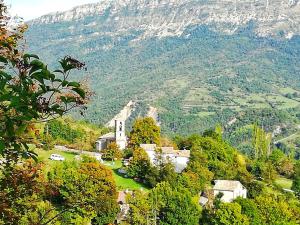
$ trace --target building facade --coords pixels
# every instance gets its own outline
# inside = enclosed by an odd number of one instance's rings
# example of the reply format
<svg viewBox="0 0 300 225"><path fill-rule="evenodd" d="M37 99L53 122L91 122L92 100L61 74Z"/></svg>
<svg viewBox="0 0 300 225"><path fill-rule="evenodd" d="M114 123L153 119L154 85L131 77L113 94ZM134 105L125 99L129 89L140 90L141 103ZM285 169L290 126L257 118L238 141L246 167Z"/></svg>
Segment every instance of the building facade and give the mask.
<svg viewBox="0 0 300 225"><path fill-rule="evenodd" d="M243 198L247 198L247 190L239 181L229 180L215 180L215 184L213 188L215 198L218 194L222 193L221 201L224 202L228 203L239 197Z"/></svg>
<svg viewBox="0 0 300 225"><path fill-rule="evenodd" d="M127 140L125 126L125 120L120 119L116 119L115 122L115 131L113 132L111 132L101 136L96 142L96 149L97 151L101 151L107 148L108 145L113 142L117 142L116 143L122 151L123 150L126 148L127 144Z"/></svg>
<svg viewBox="0 0 300 225"><path fill-rule="evenodd" d="M140 147L143 148L146 152L152 164L155 165L156 161L156 150L160 148L162 156L165 160L169 160L174 166L175 172L180 173L186 168L190 157L190 151L188 150L176 150L175 151L173 147L157 147L156 144L141 144Z"/></svg>

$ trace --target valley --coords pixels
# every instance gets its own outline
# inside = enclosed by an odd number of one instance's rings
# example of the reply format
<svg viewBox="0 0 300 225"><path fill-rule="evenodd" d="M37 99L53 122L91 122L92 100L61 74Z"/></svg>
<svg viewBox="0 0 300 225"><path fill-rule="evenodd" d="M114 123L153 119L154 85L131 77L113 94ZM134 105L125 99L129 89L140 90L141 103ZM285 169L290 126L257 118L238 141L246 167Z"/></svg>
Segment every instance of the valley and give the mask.
<svg viewBox="0 0 300 225"><path fill-rule="evenodd" d="M272 1L267 8L265 1L249 1L245 2L233 1L164 1L159 4L155 1L106 1L77 7L70 11L47 15L29 22L29 29L26 34L30 50L48 61L51 67L55 68L55 62L61 57L68 54L86 63L88 70L88 81L95 94L85 114L85 119L96 124L105 124L118 114L129 101L137 102L136 110L129 118L129 126L136 116L146 116L150 105L156 108L164 135L174 136L176 132L184 135L201 132L219 123L225 126L232 118L239 118L239 125L258 122L271 132L278 126L288 127L287 136L294 131L294 122L299 123L300 87L300 38L297 24L300 6L298 1ZM72 77L78 80L83 79L76 74ZM275 123L268 123L276 116ZM75 113L75 118L81 118Z"/></svg>

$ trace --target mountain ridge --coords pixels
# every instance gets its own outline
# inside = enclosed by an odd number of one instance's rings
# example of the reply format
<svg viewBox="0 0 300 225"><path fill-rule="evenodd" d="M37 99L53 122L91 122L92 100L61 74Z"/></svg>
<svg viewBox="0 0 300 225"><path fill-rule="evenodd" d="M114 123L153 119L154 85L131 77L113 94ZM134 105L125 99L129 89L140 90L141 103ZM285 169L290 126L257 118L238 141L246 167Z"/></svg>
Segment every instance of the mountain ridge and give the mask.
<svg viewBox="0 0 300 225"><path fill-rule="evenodd" d="M87 10L88 16L72 20L47 23L35 21L31 23L26 36L31 52L36 53L53 67L59 58L70 55L86 63L89 70L90 83L95 95L86 112L86 119L95 123L105 124L131 100L138 103L137 108L130 117L130 121L139 116L146 116L149 106L157 108L163 132L169 134L180 133L184 134L200 132L218 123L225 124L233 118L238 118L237 124L251 123L260 120L271 130L282 124L286 127L293 126L291 121L298 119L297 112L300 102L300 35L293 35L287 39L285 33L293 31L294 27L289 27L284 22L287 31L276 31L273 35L261 36L257 34L257 29L268 26L267 22L260 24L252 20L231 27L230 24L213 22L208 24L188 22L199 15L188 12L194 12L195 6L209 8L208 1L164 1L157 8L150 4L157 1L148 1L146 6L133 4L146 1L132 1L130 8L127 1L115 1L124 3L117 11L105 10L107 5L102 9L107 13L94 15ZM212 15L218 15L218 10L225 11L220 7L215 9L217 3L213 3ZM294 7L285 9L299 10L299 2L294 2ZM73 78L82 79L81 74L74 74ZM174 19L174 10L181 12ZM231 33L225 32L228 27L235 31ZM230 4L231 10L233 1L221 1ZM277 28L276 21L270 28ZM259 5L263 6L263 1L259 1ZM269 9L277 1L273 1ZM288 16L293 16L290 10Z"/></svg>
<svg viewBox="0 0 300 225"><path fill-rule="evenodd" d="M109 0L105 0L98 3L93 3L79 6L64 12L58 12L43 16L30 22L30 24L45 24L72 21L80 20L90 16L100 16L105 18L105 22L112 28L114 32L118 32L133 28L143 31L143 34L138 38L143 39L153 37L162 37L181 36L187 27L197 25L206 25L211 26L216 31L220 31L227 34L233 34L236 30L252 21L256 23L255 32L258 36L264 37L269 36L282 36L286 38L290 38L300 34L300 28L298 25L300 21L300 2L297 0L287 0L283 1L277 0L272 1L252 0L241 1L233 0L210 1L186 0L122 0L113 1ZM86 26L102 26L99 24L95 23L91 23ZM139 18L136 20L132 19Z"/></svg>

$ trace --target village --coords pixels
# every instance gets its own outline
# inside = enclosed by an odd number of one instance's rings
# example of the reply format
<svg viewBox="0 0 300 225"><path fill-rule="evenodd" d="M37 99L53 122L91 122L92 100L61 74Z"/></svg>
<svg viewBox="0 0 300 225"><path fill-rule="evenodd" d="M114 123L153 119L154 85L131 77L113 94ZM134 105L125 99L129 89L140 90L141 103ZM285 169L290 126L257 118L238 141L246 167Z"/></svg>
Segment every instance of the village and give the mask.
<svg viewBox="0 0 300 225"><path fill-rule="evenodd" d="M77 150L69 149L63 146L55 146L62 151L71 152L69 151L78 152L88 155L97 159L99 162L109 166L114 164L114 160L118 159L112 159L112 162L108 162L102 159L103 153L110 145L115 143L122 152L128 147L129 138L126 135L126 123L125 119L117 118L116 117L114 125L114 131L100 136L95 145L95 152L86 152ZM157 144L143 143L138 146L145 151L150 161L151 165L155 166L159 164L158 160L162 160L165 162L170 162L174 167L174 171L177 173L182 173L188 165L191 156L190 151L186 149L178 150L173 147L167 146L157 146ZM212 204L215 198L219 197L222 202L227 203L233 202L236 198L247 198L247 190L239 180L213 180L211 187L207 192L199 192L199 199L198 203L203 207L207 204ZM126 201L127 195L132 195L134 190L126 189L124 190L119 190L117 201L120 207L120 212L118 216L118 222L125 220L131 207ZM128 178L127 169L132 161L132 157L126 159L122 159L122 167L118 169L119 175ZM80 161L80 155L75 158ZM61 160L59 157L52 160ZM160 159L156 158L159 153Z"/></svg>
<svg viewBox="0 0 300 225"><path fill-rule="evenodd" d="M0 0L0 225L253 225L300 225L300 111L299 60L300 52L299 23L300 1L241 1L135 0L78 0L66 1Z"/></svg>

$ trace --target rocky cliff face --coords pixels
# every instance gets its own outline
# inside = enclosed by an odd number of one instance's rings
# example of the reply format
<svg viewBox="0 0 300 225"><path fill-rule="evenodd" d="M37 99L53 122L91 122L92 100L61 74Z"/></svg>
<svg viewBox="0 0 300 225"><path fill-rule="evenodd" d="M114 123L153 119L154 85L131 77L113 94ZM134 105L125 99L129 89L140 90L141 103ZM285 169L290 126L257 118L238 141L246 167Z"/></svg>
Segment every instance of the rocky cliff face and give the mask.
<svg viewBox="0 0 300 225"><path fill-rule="evenodd" d="M140 32L139 39L143 39L151 37L155 37L178 36L182 35L187 27L195 25L208 25L214 30L223 32L227 34L231 34L235 32L242 26L252 22L254 31L260 36L278 36L290 38L297 34L300 34L300 1L296 0L103 0L99 3L83 5L75 8L69 11L53 13L31 21L31 24L48 24L60 22L75 21L81 20L87 17L97 16L102 18L101 22L93 21L85 26L88 27L94 27L98 32L94 35L115 35L127 33L130 30L135 30ZM73 27L69 27L70 31L72 32Z"/></svg>

